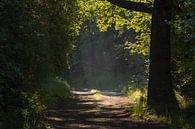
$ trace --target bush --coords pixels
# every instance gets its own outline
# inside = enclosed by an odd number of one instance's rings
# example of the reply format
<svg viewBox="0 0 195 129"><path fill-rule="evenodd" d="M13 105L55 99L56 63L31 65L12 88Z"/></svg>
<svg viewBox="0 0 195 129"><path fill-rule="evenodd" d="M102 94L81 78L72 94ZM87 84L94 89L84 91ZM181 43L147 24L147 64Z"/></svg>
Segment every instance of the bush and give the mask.
<svg viewBox="0 0 195 129"><path fill-rule="evenodd" d="M129 97L133 100L135 104L133 106L132 110L132 114L133 118L135 116L144 116L146 114L147 110L147 91L146 87L139 88L137 87L128 87L127 91L126 91Z"/></svg>
<svg viewBox="0 0 195 129"><path fill-rule="evenodd" d="M25 93L23 92L22 94L25 100L24 99L24 104L25 108L21 110L23 111L22 112L24 120L24 125L23 129L46 129L46 124L44 118L45 120L45 114L44 112L46 108L46 106L41 103L40 98L40 94L37 92L36 92L33 94Z"/></svg>
<svg viewBox="0 0 195 129"><path fill-rule="evenodd" d="M132 117L141 117L145 119L155 121L161 123L172 125L171 128L172 129L176 129L180 128L181 129L194 129L195 125L194 120L194 113L195 113L193 101L181 95L182 94L176 91L175 93L180 109L181 110L171 109L171 110L175 112L170 112L167 107L167 111L166 111L161 114L157 114L153 111L151 110L147 110L149 109L147 106L147 92L146 88L141 88L129 87L127 91L127 94L134 100L135 104L133 105L132 112ZM159 107L161 106L159 105L158 105ZM170 105L166 105L168 106Z"/></svg>
<svg viewBox="0 0 195 129"><path fill-rule="evenodd" d="M10 103L8 104L7 102L7 106L6 110L0 110L0 119L0 128L3 129L46 129L45 117L44 110L45 112L46 107L41 103L40 99L40 95L38 92L34 93L22 92L23 93L18 93L16 97L15 95L15 100L13 100L13 97L6 101Z"/></svg>
<svg viewBox="0 0 195 129"><path fill-rule="evenodd" d="M48 106L54 105L57 102L62 99L68 98L68 97L72 96L71 90L69 84L65 81L63 81L59 79L48 79L44 84L43 82L42 87L41 91L42 95L42 99L45 105L46 104Z"/></svg>

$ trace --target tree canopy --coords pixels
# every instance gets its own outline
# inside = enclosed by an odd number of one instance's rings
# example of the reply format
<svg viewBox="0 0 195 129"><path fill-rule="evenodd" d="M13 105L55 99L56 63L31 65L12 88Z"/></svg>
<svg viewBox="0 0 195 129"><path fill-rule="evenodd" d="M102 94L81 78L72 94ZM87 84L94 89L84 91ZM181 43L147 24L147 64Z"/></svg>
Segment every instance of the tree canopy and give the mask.
<svg viewBox="0 0 195 129"><path fill-rule="evenodd" d="M149 66L149 58L151 63L155 62L157 65L150 65L153 68L161 72L154 71L156 75L168 72L169 76L162 76L168 79L161 78L161 86L151 84L153 87L149 90L155 93L160 93L163 86L162 84L168 85L167 80L171 83L170 87L164 88L163 92L169 88L173 91L179 92L189 100L195 100L194 89L195 61L195 49L194 45L195 33L195 1L193 0L160 0L1 0L0 3L0 91L0 115L5 117L0 117L0 128L7 129L45 129L47 125L44 120L45 116L46 103L44 99L47 98L51 100L65 97L63 90L69 91L68 95L71 94L68 85L64 80L68 80L71 65L70 56L75 47L78 37L82 32L82 26L88 22L94 22L101 32L105 32L111 28L114 28L116 33L115 38L120 38L122 46L118 52L122 51L131 55L135 54L142 55ZM129 31L133 31L136 40L129 40L129 36L124 35ZM160 94L169 98L171 94ZM151 56L151 50L155 49L156 51ZM167 69L160 69L167 65ZM54 89L52 85L57 85ZM50 90L48 95L46 90ZM157 63L160 59L161 63ZM158 58L163 55L163 58ZM50 94L54 92L53 96Z"/></svg>

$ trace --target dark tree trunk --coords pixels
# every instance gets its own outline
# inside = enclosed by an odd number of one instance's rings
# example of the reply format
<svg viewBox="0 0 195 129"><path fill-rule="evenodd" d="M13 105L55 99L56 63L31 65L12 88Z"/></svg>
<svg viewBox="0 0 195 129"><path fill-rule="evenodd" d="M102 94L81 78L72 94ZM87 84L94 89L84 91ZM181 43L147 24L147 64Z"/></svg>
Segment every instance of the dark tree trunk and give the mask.
<svg viewBox="0 0 195 129"><path fill-rule="evenodd" d="M171 79L170 60L171 55L171 50L170 46L171 40L171 29L169 24L167 23L171 20L172 12L172 0L155 0L153 9L152 18L152 32L151 36L150 57L150 73L149 77L148 98L148 104L153 108L159 105L159 104L164 107L166 105L175 104L176 102Z"/></svg>
<svg viewBox="0 0 195 129"><path fill-rule="evenodd" d="M170 49L171 41L171 28L168 22L171 21L172 15L173 0L154 0L154 5L152 11L152 32L151 36L150 57L150 74L149 78L148 95L148 104L151 108L158 110L159 106L163 106L159 110L169 108L169 106L176 106L177 108L177 102L174 93L171 78L171 70L170 66L171 56L171 47ZM130 10L138 11L143 12L150 13L150 6L146 4L134 2L123 0L107 0L110 2L120 7Z"/></svg>

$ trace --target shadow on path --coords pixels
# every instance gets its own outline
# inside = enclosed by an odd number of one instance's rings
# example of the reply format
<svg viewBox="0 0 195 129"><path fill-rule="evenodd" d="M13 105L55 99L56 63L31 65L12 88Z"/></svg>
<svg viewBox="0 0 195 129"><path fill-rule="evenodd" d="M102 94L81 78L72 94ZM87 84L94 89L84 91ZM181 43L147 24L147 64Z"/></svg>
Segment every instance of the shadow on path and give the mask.
<svg viewBox="0 0 195 129"><path fill-rule="evenodd" d="M94 99L93 94L92 94L88 92L74 92L74 97L70 99L64 100L63 102L59 103L59 105L52 109L48 110L47 116L48 122L52 125L52 129L168 129L168 127L152 122L148 122L140 120L131 120L129 116L131 112L127 110L124 108L124 104L128 104L128 97L119 93L116 95L112 93L107 93L108 91L103 95L101 100L98 100ZM119 103L118 105L115 103Z"/></svg>

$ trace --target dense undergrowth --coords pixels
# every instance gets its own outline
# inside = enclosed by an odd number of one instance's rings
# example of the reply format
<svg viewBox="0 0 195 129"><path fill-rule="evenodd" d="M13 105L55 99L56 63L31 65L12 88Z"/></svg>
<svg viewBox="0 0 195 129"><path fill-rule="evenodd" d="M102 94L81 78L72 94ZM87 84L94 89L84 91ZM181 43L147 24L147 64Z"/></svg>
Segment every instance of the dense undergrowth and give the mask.
<svg viewBox="0 0 195 129"><path fill-rule="evenodd" d="M72 96L72 94L70 86L67 82L68 81L64 81L59 79L49 79L49 81L46 81L46 82L42 84L42 87L40 92L42 96L42 100L45 105L50 106L54 105L59 101L63 99L68 98Z"/></svg>
<svg viewBox="0 0 195 129"><path fill-rule="evenodd" d="M69 56L73 48L76 39L78 26L77 16L77 1L67 0L68 1L60 0L50 0L46 1L34 0L1 0L0 3L0 73L0 129L45 129L47 126L45 120L45 111L47 106L52 104L60 98L63 98L69 95L69 90L66 83L52 78L54 78L63 76L69 67Z"/></svg>
<svg viewBox="0 0 195 129"><path fill-rule="evenodd" d="M1 0L0 3L0 83L0 129L44 129L48 127L45 121L45 111L49 105L51 106L61 99L62 99L71 95L69 87L67 83L57 79L53 79L57 76L64 74L68 74L69 63L70 54L74 47L75 42L81 22L82 12L78 14L79 8L77 4L78 1L68 0L50 0L46 1L36 0ZM176 113L172 114L168 112L156 117L157 119L186 129L195 128L194 125L194 102L190 100L191 96L194 96L194 92L187 92L189 91L193 91L194 87L192 82L194 73L194 20L194 8L192 8L193 4L190 0L179 0L181 4L179 5L181 12L176 12L175 18L173 20L174 36L172 46L173 81L175 88L179 91L181 90L181 95L176 91L176 95L181 109ZM146 92L144 89L140 90L139 88L130 88L127 92L135 98L135 105L133 109L133 116L156 116L149 112L146 104ZM107 21L111 21L107 19L112 16L113 9L106 5L107 6L106 11L100 9L96 10L96 14L100 17L99 25L107 25L103 22ZM126 13L129 15L127 21L134 21L132 29L138 28L139 33L145 32L143 31L150 28L136 27L137 21L129 18L131 11ZM86 1L81 5L88 10L83 12L89 14L84 17L90 17L93 10L90 10L89 6L86 6ZM143 48L147 48L144 42L143 44L137 44ZM145 23L148 24L147 20L143 18ZM141 50L147 53L150 50ZM135 18L140 22L140 17ZM120 12L116 7L116 13ZM103 11L104 17L100 16ZM97 5L102 7L102 3ZM110 13L104 14L109 10Z"/></svg>
<svg viewBox="0 0 195 129"><path fill-rule="evenodd" d="M151 110L147 105L147 91L145 86L145 88L133 87L129 87L126 91L128 95L129 96L134 100L134 104L132 110L132 117L140 117L145 119L146 120L153 121L161 123L170 125L170 128L173 129L194 129L195 127L195 109L194 111L195 104L193 100L184 96L182 96L180 92L176 91L175 92L175 93L179 106L180 109L171 109L172 113L167 107L167 111L164 112L164 111L160 114L156 114L155 111Z"/></svg>
<svg viewBox="0 0 195 129"><path fill-rule="evenodd" d="M0 112L0 116L4 116L5 117L0 117L0 121L2 125L0 125L1 128L6 129L45 129L49 127L49 124L45 121L46 116L45 115L46 111L49 107L54 105L63 99L70 97L71 97L71 92L70 87L66 81L64 81L57 79L49 79L51 80L47 81L43 84L41 89L36 91L32 93L26 92L25 91L18 93L16 97L11 103L9 107L7 107L7 110L1 110Z"/></svg>

